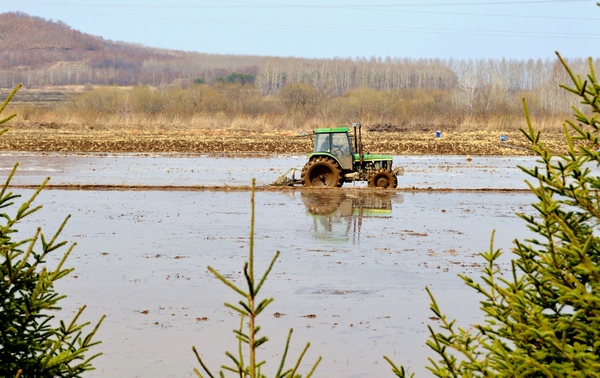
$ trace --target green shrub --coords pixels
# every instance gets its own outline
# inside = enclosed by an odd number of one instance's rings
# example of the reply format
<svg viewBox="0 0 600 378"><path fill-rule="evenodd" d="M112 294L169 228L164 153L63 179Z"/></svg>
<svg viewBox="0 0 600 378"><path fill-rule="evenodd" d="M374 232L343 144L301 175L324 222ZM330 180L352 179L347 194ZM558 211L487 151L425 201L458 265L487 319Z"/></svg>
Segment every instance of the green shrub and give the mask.
<svg viewBox="0 0 600 378"><path fill-rule="evenodd" d="M70 96L68 101L64 105L65 112L79 114L86 116L91 119L93 119L101 115L112 115L121 113L127 111L124 108L126 92L113 87L101 87L87 90L79 94Z"/></svg>
<svg viewBox="0 0 600 378"><path fill-rule="evenodd" d="M99 343L92 340L103 319L99 321L89 334L84 335L83 330L89 323L77 324L78 319L85 307L81 308L70 322L66 323L60 319L58 325L52 312L60 309L59 302L66 297L54 291L54 283L69 274L73 269L63 268L64 263L76 244L70 244L56 268L51 268L46 263L47 256L62 247L66 246L66 241L57 240L68 218L62 224L56 233L48 240L38 227L33 237L22 239L17 238L18 229L16 228L23 219L40 209L40 206L33 207L33 202L46 184L47 178L30 198L18 207L14 215L1 212L0 234L0 377L79 377L83 372L93 369L91 362L99 353L87 358L86 354L91 347ZM21 196L8 191L9 184L16 171L18 164L16 164L0 191L0 208L5 211L14 205L14 200ZM4 110L7 104L20 86L18 86L6 100L0 110ZM3 124L15 115L0 120ZM8 129L2 129L0 133L4 133Z"/></svg>
<svg viewBox="0 0 600 378"><path fill-rule="evenodd" d="M316 113L321 100L321 95L317 89L305 83L296 83L285 86L281 89L279 95L279 99L287 111L288 115L294 115L298 113L304 114L306 116L314 115Z"/></svg>
<svg viewBox="0 0 600 378"><path fill-rule="evenodd" d="M539 166L532 168L520 167L529 177L528 186L537 199L533 206L537 213L531 216L518 214L537 237L523 241L515 240L512 251L515 256L510 275L502 275L496 264L501 252L493 248L493 234L490 250L482 255L486 262L480 281L461 275L465 283L482 296L481 309L486 319L467 330L460 328L443 314L431 293L431 309L440 319L441 330L437 331L429 325L430 335L428 346L438 355L438 360L430 359L429 369L438 377L497 376L600 377L600 237L597 232L600 221L600 177L594 175L589 167L600 165L599 140L600 86L595 75L592 59L588 60L590 72L585 80L574 74L561 56L557 55L573 81L573 87L561 85L564 89L577 95L586 112L573 107L575 120L566 120L562 128L569 147L564 154L555 155L544 145L540 133L533 128L524 100L528 128L522 131L531 144L529 148L537 157ZM385 357L392 365L394 373L400 377L406 376L406 369L395 366L389 358Z"/></svg>
<svg viewBox="0 0 600 378"><path fill-rule="evenodd" d="M135 86L131 95L131 100L134 112L151 116L157 116L164 109L166 101L164 93L156 88L145 86Z"/></svg>

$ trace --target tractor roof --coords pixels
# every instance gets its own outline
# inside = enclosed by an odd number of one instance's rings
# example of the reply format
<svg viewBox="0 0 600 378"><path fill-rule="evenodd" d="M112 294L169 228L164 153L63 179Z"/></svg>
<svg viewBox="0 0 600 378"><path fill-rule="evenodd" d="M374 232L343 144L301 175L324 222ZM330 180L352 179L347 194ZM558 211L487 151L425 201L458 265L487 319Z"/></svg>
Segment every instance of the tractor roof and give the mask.
<svg viewBox="0 0 600 378"><path fill-rule="evenodd" d="M316 134L327 133L346 133L350 130L349 129L348 127L340 127L336 128L322 128L314 130L315 135Z"/></svg>

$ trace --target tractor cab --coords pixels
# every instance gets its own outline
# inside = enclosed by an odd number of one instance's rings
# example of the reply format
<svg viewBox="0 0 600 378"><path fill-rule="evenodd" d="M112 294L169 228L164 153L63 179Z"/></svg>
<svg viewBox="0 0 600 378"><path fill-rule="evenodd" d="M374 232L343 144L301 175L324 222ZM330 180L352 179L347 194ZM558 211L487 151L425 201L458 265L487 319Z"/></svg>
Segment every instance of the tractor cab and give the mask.
<svg viewBox="0 0 600 378"><path fill-rule="evenodd" d="M344 171L353 169L353 157L354 153L353 148L352 141L349 134L349 128L343 127L339 128L325 128L315 130L315 137L314 150L311 156L323 154L328 155L332 155L337 160Z"/></svg>

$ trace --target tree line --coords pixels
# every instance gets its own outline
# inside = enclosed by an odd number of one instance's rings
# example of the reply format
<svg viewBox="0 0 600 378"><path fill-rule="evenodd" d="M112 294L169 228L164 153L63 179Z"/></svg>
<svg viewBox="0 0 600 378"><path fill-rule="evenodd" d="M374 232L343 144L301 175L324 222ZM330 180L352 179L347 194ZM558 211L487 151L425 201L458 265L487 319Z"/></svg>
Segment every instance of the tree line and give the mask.
<svg viewBox="0 0 600 378"><path fill-rule="evenodd" d="M421 59L361 59L355 58L309 59L264 57L260 62L248 57L247 66L237 65L233 61L243 62L240 56L228 62L224 57L189 58L167 61L149 59L139 67L114 57L93 65L88 62L64 62L45 68L22 70L0 70L0 86L11 86L22 81L26 87L62 85L103 85L107 86L154 87L158 93L170 93L179 88L189 88L199 85L209 86L219 93L208 97L232 97L237 102L226 107L253 113L273 110L272 98L281 98L279 110L294 113L302 110L308 115L320 113L326 116L337 102L363 101L362 107L371 112L378 112L372 107L382 107L382 112L389 111L390 105L409 106L406 97L416 96L422 98L421 107L434 108L445 112L476 115L480 114L520 112L519 98L528 97L533 113L551 115L569 108L571 104L566 94L555 84L567 80L564 73L553 60L463 60ZM577 73L585 70L585 59L573 59L568 62ZM188 106L214 108L214 104L200 106L195 99ZM192 90L189 96L202 92L211 93L209 88ZM225 84L234 84L240 87L234 90ZM218 109L229 113L222 104ZM252 104L242 102L251 100Z"/></svg>
<svg viewBox="0 0 600 378"><path fill-rule="evenodd" d="M500 126L507 125L522 117L521 98L527 98L532 116L540 118L562 116L576 103L556 83L567 81L563 72L554 61L480 60L339 59L323 60L310 60L286 58L265 58L260 68L243 72L222 71L213 77L191 75L165 85L103 86L88 86L88 90L70 97L62 107L65 112L89 118L97 118L102 115L129 116L136 115L184 119L201 115L235 117L261 117L274 115L305 125L309 119L318 122L346 122L350 120L365 120L372 124L423 125L451 128L463 124L466 119L493 120L500 121ZM585 60L571 60L571 66L585 69Z"/></svg>

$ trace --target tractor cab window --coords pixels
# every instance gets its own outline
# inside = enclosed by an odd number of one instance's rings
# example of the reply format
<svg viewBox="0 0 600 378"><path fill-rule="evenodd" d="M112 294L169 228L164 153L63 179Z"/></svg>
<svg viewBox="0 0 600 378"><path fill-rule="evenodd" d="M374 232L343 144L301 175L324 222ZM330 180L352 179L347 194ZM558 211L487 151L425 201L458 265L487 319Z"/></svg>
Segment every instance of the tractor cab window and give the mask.
<svg viewBox="0 0 600 378"><path fill-rule="evenodd" d="M331 139L330 134L326 134L324 133L322 134L316 134L315 147L314 153L315 152L331 152Z"/></svg>
<svg viewBox="0 0 600 378"><path fill-rule="evenodd" d="M332 134L333 138L332 143L332 148L331 153L336 156L340 157L345 156L350 156L352 153L352 146L351 141L347 133L336 133Z"/></svg>
<svg viewBox="0 0 600 378"><path fill-rule="evenodd" d="M324 133L320 134L316 134L315 147L315 152L325 152L330 153L337 157L350 156L352 153L352 148L351 141L347 133Z"/></svg>

